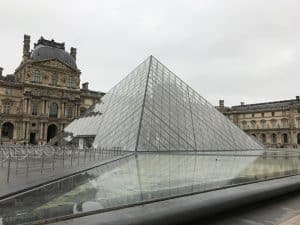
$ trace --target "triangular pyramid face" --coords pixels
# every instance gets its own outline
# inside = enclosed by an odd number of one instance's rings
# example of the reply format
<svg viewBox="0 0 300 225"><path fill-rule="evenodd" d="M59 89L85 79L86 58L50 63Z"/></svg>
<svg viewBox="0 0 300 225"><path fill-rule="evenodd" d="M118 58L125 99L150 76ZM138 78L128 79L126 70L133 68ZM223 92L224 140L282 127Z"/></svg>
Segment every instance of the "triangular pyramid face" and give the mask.
<svg viewBox="0 0 300 225"><path fill-rule="evenodd" d="M140 65L104 96L98 110L102 113L100 125L94 143L95 146L100 147L112 148L117 147L124 150L137 151L152 151L219 150L258 150L264 148L236 126L196 92L162 64L155 58L151 56Z"/></svg>

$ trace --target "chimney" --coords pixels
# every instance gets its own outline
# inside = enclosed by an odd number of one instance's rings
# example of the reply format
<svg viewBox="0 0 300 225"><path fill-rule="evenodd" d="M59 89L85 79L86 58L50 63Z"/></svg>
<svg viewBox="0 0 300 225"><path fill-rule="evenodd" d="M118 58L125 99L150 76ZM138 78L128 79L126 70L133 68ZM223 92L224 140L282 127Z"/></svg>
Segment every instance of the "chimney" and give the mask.
<svg viewBox="0 0 300 225"><path fill-rule="evenodd" d="M246 104L243 102L240 103L242 107L243 106Z"/></svg>
<svg viewBox="0 0 300 225"><path fill-rule="evenodd" d="M27 60L29 58L30 52L30 36L25 34L24 36L23 47L23 60Z"/></svg>
<svg viewBox="0 0 300 225"><path fill-rule="evenodd" d="M297 97L296 95L296 100L299 101L300 100L298 95Z"/></svg>
<svg viewBox="0 0 300 225"><path fill-rule="evenodd" d="M224 100L219 100L219 107L224 107Z"/></svg>
<svg viewBox="0 0 300 225"><path fill-rule="evenodd" d="M70 54L76 61L76 57L77 49L73 47L72 46L70 50Z"/></svg>
<svg viewBox="0 0 300 225"><path fill-rule="evenodd" d="M82 89L87 90L88 90L88 86L89 84L90 83L86 82L82 84Z"/></svg>
<svg viewBox="0 0 300 225"><path fill-rule="evenodd" d="M2 66L1 68L0 66L0 76L2 76L3 70Z"/></svg>

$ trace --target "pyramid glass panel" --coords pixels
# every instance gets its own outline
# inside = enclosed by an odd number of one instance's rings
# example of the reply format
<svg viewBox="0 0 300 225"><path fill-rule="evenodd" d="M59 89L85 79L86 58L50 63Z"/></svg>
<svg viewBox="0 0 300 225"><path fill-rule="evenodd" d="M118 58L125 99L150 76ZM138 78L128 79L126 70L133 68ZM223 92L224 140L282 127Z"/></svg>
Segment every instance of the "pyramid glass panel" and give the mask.
<svg viewBox="0 0 300 225"><path fill-rule="evenodd" d="M103 97L100 105L98 106L98 110L102 113L97 135L95 139L95 146L110 148L119 147L124 150L131 150L135 149L141 116L143 101L143 97L145 93L145 89L147 82L147 75L149 71L150 57L149 57L113 88Z"/></svg>
<svg viewBox="0 0 300 225"><path fill-rule="evenodd" d="M222 150L261 149L261 146L232 123L209 103L155 58L151 58L148 82L146 89L144 112L142 116L141 130L137 149L146 151L191 150Z"/></svg>
<svg viewBox="0 0 300 225"><path fill-rule="evenodd" d="M97 111L102 113L94 143L94 147L99 147L112 148L117 147L124 150L135 151L174 151L198 150L202 151L211 150L254 150L263 149L262 145L255 141L236 126L195 91L185 83L154 57L150 56L124 79L105 95L101 104L97 105Z"/></svg>

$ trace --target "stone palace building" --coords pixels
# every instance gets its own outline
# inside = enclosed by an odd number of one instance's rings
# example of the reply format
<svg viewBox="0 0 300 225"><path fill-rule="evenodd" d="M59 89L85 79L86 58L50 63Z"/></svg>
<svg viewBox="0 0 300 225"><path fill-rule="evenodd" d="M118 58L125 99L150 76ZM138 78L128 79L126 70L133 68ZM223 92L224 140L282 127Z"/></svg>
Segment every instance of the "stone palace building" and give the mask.
<svg viewBox="0 0 300 225"><path fill-rule="evenodd" d="M88 90L88 83L83 83L80 89L80 77L81 73L76 64L76 48L71 48L69 54L65 49L65 43L58 43L53 40L47 40L42 37L35 43L33 49L30 51L30 36L24 34L23 55L23 59L13 74L2 76L3 68L0 68L0 125L1 129L0 138L0 143L18 143L45 144L55 137L68 124L74 119L84 113L86 109L96 102L99 102L104 93Z"/></svg>
<svg viewBox="0 0 300 225"><path fill-rule="evenodd" d="M241 105L229 107L224 106L224 100L220 100L217 108L233 122L247 133L258 139L268 147L275 148L281 147L292 148L300 148L300 104L299 95L294 99L254 104L244 104L242 101Z"/></svg>

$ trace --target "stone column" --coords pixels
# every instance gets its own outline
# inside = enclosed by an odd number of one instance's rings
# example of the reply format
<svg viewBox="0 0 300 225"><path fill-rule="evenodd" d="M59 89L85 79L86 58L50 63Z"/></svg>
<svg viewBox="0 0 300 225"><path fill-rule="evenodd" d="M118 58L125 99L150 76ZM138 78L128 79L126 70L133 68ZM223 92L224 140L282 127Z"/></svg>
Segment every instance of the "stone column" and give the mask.
<svg viewBox="0 0 300 225"><path fill-rule="evenodd" d="M31 113L32 103L32 99L30 99L32 98L28 99L28 114L30 114L31 116L32 111Z"/></svg>
<svg viewBox="0 0 300 225"><path fill-rule="evenodd" d="M27 140L27 122L23 122L23 138L26 143Z"/></svg>
<svg viewBox="0 0 300 225"><path fill-rule="evenodd" d="M61 113L60 118L64 118L65 116L65 102L61 102Z"/></svg>
<svg viewBox="0 0 300 225"><path fill-rule="evenodd" d="M78 111L79 113L79 106L77 103L75 106L75 118L78 118L79 114Z"/></svg>
<svg viewBox="0 0 300 225"><path fill-rule="evenodd" d="M40 125L40 134L39 137L40 135L40 140L43 140L43 122L41 122Z"/></svg>
<svg viewBox="0 0 300 225"><path fill-rule="evenodd" d="M46 100L46 105L45 110L46 108L46 113L44 114L49 115L49 113L50 109L49 111L50 104L49 106L49 101Z"/></svg>
<svg viewBox="0 0 300 225"><path fill-rule="evenodd" d="M47 124L45 121L44 126L44 140L48 141L47 140Z"/></svg>
<svg viewBox="0 0 300 225"><path fill-rule="evenodd" d="M27 98L23 98L25 99L23 100L24 102L24 106L23 104L24 108L23 110L24 114L27 114Z"/></svg>

